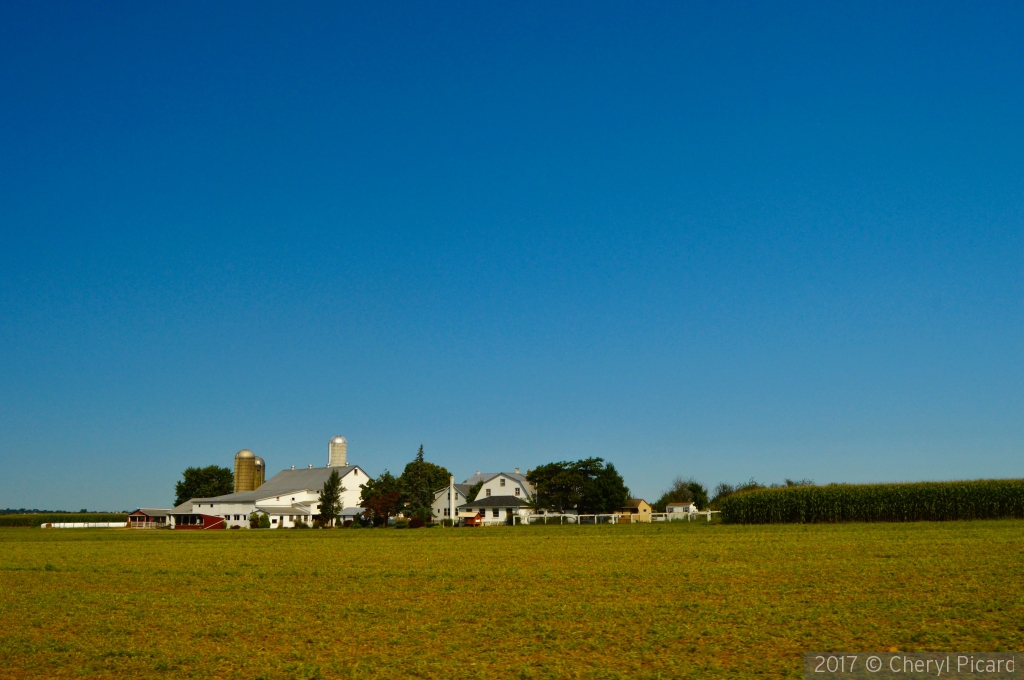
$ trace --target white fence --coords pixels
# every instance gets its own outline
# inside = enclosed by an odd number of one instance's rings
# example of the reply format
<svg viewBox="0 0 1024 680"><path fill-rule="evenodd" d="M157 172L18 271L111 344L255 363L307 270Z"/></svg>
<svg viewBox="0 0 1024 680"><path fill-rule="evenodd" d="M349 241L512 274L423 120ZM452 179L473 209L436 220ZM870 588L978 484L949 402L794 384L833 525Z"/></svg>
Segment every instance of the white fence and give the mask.
<svg viewBox="0 0 1024 680"><path fill-rule="evenodd" d="M640 515L635 513L612 513L608 514L573 515L563 514L533 514L515 517L515 524L587 524L646 523L648 521L639 519ZM713 513L718 515L719 511L702 511L693 513L651 513L650 522L681 521L691 521L704 516L710 523Z"/></svg>
<svg viewBox="0 0 1024 680"><path fill-rule="evenodd" d="M56 528L65 529L88 528L126 528L127 522L89 522L87 523L45 523L41 524L41 528Z"/></svg>

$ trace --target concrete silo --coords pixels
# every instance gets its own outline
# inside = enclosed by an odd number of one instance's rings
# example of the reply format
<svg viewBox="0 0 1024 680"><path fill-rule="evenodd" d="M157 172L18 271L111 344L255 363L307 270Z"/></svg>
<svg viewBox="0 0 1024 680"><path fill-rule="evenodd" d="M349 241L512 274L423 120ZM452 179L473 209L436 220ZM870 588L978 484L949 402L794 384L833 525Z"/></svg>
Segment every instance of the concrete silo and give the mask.
<svg viewBox="0 0 1024 680"><path fill-rule="evenodd" d="M343 467L347 465L347 440L342 436L336 436L329 441L329 452L328 467Z"/></svg>
<svg viewBox="0 0 1024 680"><path fill-rule="evenodd" d="M254 486L256 470L256 458L253 452L247 449L243 449L236 453L234 461L234 493L254 490Z"/></svg>
<svg viewBox="0 0 1024 680"><path fill-rule="evenodd" d="M254 460L255 470L253 489L257 489L265 483L266 477L265 461L257 455Z"/></svg>

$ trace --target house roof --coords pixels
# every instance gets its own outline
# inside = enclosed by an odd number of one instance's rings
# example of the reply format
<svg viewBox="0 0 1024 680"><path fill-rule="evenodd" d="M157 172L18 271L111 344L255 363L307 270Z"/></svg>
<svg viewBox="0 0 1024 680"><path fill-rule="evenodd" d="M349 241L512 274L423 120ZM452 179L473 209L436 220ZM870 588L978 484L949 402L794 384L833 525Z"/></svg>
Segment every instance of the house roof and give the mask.
<svg viewBox="0 0 1024 680"><path fill-rule="evenodd" d="M245 503L307 490L320 490L333 471L337 471L339 476L343 478L358 467L356 465L339 467L307 468L281 471L255 490L224 495L216 497L191 499L193 502L214 503Z"/></svg>
<svg viewBox="0 0 1024 680"><path fill-rule="evenodd" d="M631 498L626 500L622 507L625 508L632 508L637 509L641 507L641 503L647 504L644 499L639 499Z"/></svg>
<svg viewBox="0 0 1024 680"><path fill-rule="evenodd" d="M476 507L520 507L528 505L529 502L524 498L513 496L490 496L492 497L479 498L471 502L460 505L457 509Z"/></svg>
<svg viewBox="0 0 1024 680"><path fill-rule="evenodd" d="M469 492L473 485L469 484L454 484L455 488L457 492L462 494L463 496L467 496ZM448 492L449 486L446 486L439 489L434 492L435 500L439 498L440 494Z"/></svg>
<svg viewBox="0 0 1024 680"><path fill-rule="evenodd" d="M496 472L480 473L478 472L464 481L464 485L472 486L479 482L486 482L499 476L502 476L519 481L526 485L529 485L525 475L520 473L512 472Z"/></svg>
<svg viewBox="0 0 1024 680"><path fill-rule="evenodd" d="M170 510L168 514L192 514L192 501L188 500L181 504Z"/></svg>
<svg viewBox="0 0 1024 680"><path fill-rule="evenodd" d="M140 513L151 517L158 516L165 516L171 513L173 511L169 509L141 508L139 508L129 514L133 514Z"/></svg>

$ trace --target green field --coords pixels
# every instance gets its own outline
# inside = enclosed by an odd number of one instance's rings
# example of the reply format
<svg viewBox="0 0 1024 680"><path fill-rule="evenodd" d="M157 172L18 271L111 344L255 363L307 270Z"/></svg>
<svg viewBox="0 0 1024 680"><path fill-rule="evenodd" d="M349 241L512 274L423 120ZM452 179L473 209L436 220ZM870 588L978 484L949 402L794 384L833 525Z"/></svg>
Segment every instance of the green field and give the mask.
<svg viewBox="0 0 1024 680"><path fill-rule="evenodd" d="M642 526L531 527L467 529L195 532L175 531L0 529L0 678L154 677L159 678L616 678L799 677L804 650L887 650L1020 651L1024 643L1024 520L932 523L732 526L700 522Z"/></svg>

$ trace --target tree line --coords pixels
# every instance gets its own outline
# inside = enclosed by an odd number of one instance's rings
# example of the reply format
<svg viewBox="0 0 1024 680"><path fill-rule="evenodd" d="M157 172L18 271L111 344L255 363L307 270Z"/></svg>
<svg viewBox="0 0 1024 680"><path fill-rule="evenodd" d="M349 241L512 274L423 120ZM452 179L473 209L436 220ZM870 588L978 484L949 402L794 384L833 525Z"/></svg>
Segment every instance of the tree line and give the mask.
<svg viewBox="0 0 1024 680"><path fill-rule="evenodd" d="M693 478L684 478L680 476L675 478L670 486L657 501L652 504L652 509L656 512L665 512L668 504L677 503L693 502L699 510L717 509L725 499L734 495L746 492L772 488L803 487L815 485L812 479L795 480L786 478L782 484L762 485L752 478L747 481L733 485L725 482L719 483L711 494L704 486Z"/></svg>

